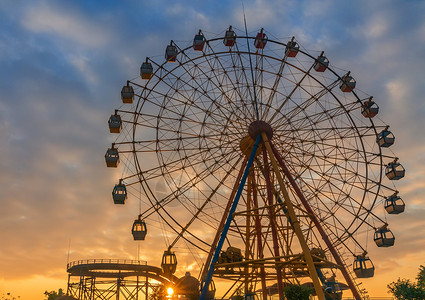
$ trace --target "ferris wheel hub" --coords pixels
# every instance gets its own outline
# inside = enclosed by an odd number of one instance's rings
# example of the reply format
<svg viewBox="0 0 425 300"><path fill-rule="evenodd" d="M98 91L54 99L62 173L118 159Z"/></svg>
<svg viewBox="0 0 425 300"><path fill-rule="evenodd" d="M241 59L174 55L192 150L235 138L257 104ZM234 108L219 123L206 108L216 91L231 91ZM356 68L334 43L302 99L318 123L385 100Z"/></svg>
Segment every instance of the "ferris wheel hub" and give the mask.
<svg viewBox="0 0 425 300"><path fill-rule="evenodd" d="M245 156L249 157L252 151L255 141L250 135L248 135L241 139L239 146L241 151ZM262 148L261 143L258 147L256 154L257 155L262 152Z"/></svg>
<svg viewBox="0 0 425 300"><path fill-rule="evenodd" d="M251 123L248 128L248 132L251 138L255 140L259 134L260 134L263 132L268 136L266 137L270 140L271 139L273 135L273 131L271 126L267 122L259 120L258 120Z"/></svg>

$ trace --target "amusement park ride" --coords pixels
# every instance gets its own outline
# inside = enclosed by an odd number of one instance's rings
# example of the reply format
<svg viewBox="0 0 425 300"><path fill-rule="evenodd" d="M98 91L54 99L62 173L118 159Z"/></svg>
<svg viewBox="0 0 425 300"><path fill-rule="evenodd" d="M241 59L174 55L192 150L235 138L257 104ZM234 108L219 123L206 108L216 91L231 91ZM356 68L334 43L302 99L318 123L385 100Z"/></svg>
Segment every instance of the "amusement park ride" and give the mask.
<svg viewBox="0 0 425 300"><path fill-rule="evenodd" d="M161 264L163 276L176 286L177 249L189 248L194 257L202 259L196 281L200 284L192 284L195 296L201 299L214 299L215 281L222 298L230 298L242 290L246 299L267 299L268 295L276 294L283 300L285 287L292 284L312 285L318 299L341 299L343 289L350 290L356 300L367 296L357 280L374 276L375 268L367 252L368 232L372 231L375 244L379 247L393 246L395 238L387 222L387 214L400 214L406 206L394 186L388 184L405 176L405 170L389 148L395 141L394 135L378 116L379 109L372 97L357 89L356 81L350 72L337 73L323 52L314 54L304 49L294 37L283 41L270 38L263 29L251 36L247 31L237 34L231 26L222 34L210 37L200 30L189 45L179 45L173 41L166 47L164 60L145 59L140 68L140 76L126 82L121 91L122 105L109 119L109 130L118 137L105 154L107 167L117 167L121 163L125 165L123 176L115 186L112 193L114 204L125 204L129 194L143 205L131 229L135 241L149 239L148 227L159 220L174 240L166 246ZM159 196L155 189L161 179L165 183L166 191Z"/></svg>

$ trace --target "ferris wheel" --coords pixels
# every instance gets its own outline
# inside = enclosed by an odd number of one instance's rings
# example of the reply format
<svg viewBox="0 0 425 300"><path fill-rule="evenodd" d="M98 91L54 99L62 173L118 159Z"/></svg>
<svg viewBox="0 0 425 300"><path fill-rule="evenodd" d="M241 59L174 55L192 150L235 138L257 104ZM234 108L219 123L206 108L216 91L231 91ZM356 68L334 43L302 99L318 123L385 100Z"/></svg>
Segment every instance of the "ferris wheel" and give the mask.
<svg viewBox="0 0 425 300"><path fill-rule="evenodd" d="M265 300L272 285L282 297L284 286L292 283L307 284L311 281L319 299L340 297L342 288L348 287L356 299L362 298L357 278L373 277L375 268L367 252L370 239L380 248L394 245L395 238L388 225L387 214L398 214L404 211L405 205L392 182L404 177L405 171L391 149L395 138L388 125L379 118L379 108L371 96L356 87L355 75L332 66L325 53L304 49L294 37L282 40L273 37L262 29L252 34L230 28L218 35L203 33L200 29L192 41L178 43L171 41L165 49L165 56L148 58L141 64L139 76L127 81L121 92L122 104L109 119L110 132L116 134L116 139L105 155L107 167L117 167L120 162L124 165L122 177L112 191L114 203L123 205L127 200L142 203L143 211L136 215L132 231L135 240L149 239L148 227L159 217L169 239L162 261L163 272L171 274L176 271L178 251L174 251L176 245L186 245L201 263L199 277L204 288L201 297L208 298L207 290L213 280L234 282L225 294L229 296L241 289L248 295L259 291Z"/></svg>

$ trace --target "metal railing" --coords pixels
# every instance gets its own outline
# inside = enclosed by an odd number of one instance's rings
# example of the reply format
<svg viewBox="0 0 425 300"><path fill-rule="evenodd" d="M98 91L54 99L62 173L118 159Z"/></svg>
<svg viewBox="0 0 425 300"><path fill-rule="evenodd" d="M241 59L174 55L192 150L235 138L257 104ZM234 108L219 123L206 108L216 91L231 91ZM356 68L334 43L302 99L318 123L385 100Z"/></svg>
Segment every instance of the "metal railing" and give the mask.
<svg viewBox="0 0 425 300"><path fill-rule="evenodd" d="M89 259L85 260L80 260L69 262L67 265L67 269L71 268L71 267L79 265L96 264L106 264L104 263L111 264L120 264L141 265L147 265L147 261L137 260L117 259Z"/></svg>

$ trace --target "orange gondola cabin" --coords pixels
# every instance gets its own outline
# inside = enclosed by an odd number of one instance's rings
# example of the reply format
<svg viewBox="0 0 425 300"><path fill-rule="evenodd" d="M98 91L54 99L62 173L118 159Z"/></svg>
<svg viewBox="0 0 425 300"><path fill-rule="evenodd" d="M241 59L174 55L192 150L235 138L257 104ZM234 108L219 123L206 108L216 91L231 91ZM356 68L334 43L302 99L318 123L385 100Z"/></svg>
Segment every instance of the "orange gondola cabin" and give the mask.
<svg viewBox="0 0 425 300"><path fill-rule="evenodd" d="M340 88L342 92L352 92L354 89L356 85L356 83L355 79L351 76L349 71L347 74L342 77L341 81Z"/></svg>
<svg viewBox="0 0 425 300"><path fill-rule="evenodd" d="M226 31L225 36L223 42L225 46L229 47L233 47L235 43L236 39L236 33L233 31L232 26L229 26L229 29Z"/></svg>
<svg viewBox="0 0 425 300"><path fill-rule="evenodd" d="M323 55L323 51L322 53L316 60L313 66L314 70L318 72L324 72L327 68L329 64L329 60Z"/></svg>
<svg viewBox="0 0 425 300"><path fill-rule="evenodd" d="M296 57L299 51L299 46L294 40L294 36L291 41L288 42L285 48L285 53L287 57Z"/></svg>
<svg viewBox="0 0 425 300"><path fill-rule="evenodd" d="M379 108L377 104L373 101L371 96L369 99L363 102L362 108L361 112L364 117L367 118L369 117L372 118L378 114L379 110Z"/></svg>
<svg viewBox="0 0 425 300"><path fill-rule="evenodd" d="M263 32L263 28L261 28L261 30L257 35L254 41L254 44L255 48L260 49L264 49L265 45L266 47L267 41L268 39L266 34Z"/></svg>

